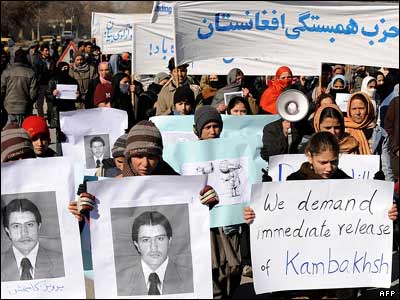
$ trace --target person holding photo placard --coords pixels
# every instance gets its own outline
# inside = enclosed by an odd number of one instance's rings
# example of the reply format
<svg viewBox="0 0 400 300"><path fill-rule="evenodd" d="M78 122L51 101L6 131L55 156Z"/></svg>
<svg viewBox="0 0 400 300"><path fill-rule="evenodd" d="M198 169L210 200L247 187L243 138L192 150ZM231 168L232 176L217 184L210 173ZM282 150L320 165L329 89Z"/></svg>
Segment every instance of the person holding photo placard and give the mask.
<svg viewBox="0 0 400 300"><path fill-rule="evenodd" d="M243 71L237 68L232 68L229 72L227 76L227 85L224 87L218 90L211 103L211 105L217 109L221 113L225 113L227 106L225 103L225 99L224 95L227 94L237 92L243 92L243 97L247 99L251 108L253 114L258 114L259 108L256 101L250 93L248 88L245 87L245 77Z"/></svg>
<svg viewBox="0 0 400 300"><path fill-rule="evenodd" d="M333 179L352 179L347 174L338 168L340 148L336 137L331 132L318 132L312 136L305 150L308 161L303 163L298 171L291 174L287 177L287 180L310 180ZM328 289L324 290L291 291L285 292L290 299L297 297L308 297L308 299L322 299L323 297L332 298L332 297L341 299L346 298L350 299L356 296L357 289ZM246 207L244 210L244 218L247 224L251 224L254 220L256 216L254 210L250 207ZM396 204L393 204L388 213L389 220L397 220L398 213Z"/></svg>

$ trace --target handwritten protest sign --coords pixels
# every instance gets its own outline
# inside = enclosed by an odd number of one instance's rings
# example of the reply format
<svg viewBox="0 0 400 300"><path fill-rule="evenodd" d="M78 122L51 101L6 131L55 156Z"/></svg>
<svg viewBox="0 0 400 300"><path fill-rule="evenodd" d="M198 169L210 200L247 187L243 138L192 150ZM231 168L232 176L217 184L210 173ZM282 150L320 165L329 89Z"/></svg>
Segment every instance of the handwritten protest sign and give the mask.
<svg viewBox="0 0 400 300"><path fill-rule="evenodd" d="M320 63L326 61L339 61L345 64L368 65L373 57L376 64L397 68L399 63L399 6L393 3L344 2L339 5L331 2L317 1L311 3L289 2L281 3L269 1L222 1L208 2L194 1L188 2L183 1L175 3L174 12L176 63L180 64L191 61L223 57L267 58L278 67L284 65L290 65L294 74L315 75L320 73ZM240 47L234 46L240 41Z"/></svg>
<svg viewBox="0 0 400 300"><path fill-rule="evenodd" d="M205 186L206 176L199 176L138 176L92 182L88 182L88 192L96 196L100 204L91 213L91 234L95 289L95 294L105 298L128 296L142 299L148 295L148 287L145 280L146 269L141 267L146 264L161 270L158 266L165 262L165 276L159 276L162 286L159 298L212 298L211 253L208 208L199 202L199 191ZM154 247L157 247L157 255L154 254Z"/></svg>
<svg viewBox="0 0 400 300"><path fill-rule="evenodd" d="M106 13L92 12L91 29L91 37L96 39L96 44L100 47L103 54L118 54L124 52L132 52L133 29L132 24L139 22L149 22L151 14L122 14Z"/></svg>
<svg viewBox="0 0 400 300"><path fill-rule="evenodd" d="M379 171L380 161L379 155L362 155L344 154L340 154L339 159L339 168L354 179L373 179L375 173ZM277 155L269 157L269 163L268 174L272 177L273 181L285 181L288 175L299 170L302 163L307 161L307 157L303 154L286 154L282 155Z"/></svg>
<svg viewBox="0 0 400 300"><path fill-rule="evenodd" d="M391 281L393 224L389 219L387 213L392 204L393 183L389 182L370 180L360 181L344 179L340 180L318 180L275 182L252 185L252 206L257 216L250 228L252 261L254 285L256 294L284 290L295 290L363 287L390 287Z"/></svg>
<svg viewBox="0 0 400 300"><path fill-rule="evenodd" d="M78 225L76 220L67 209L67 205L75 196L73 185L73 169L71 161L67 158L61 157L54 157L50 158L41 158L25 159L1 164L1 196L2 220L9 219L4 228L2 221L1 238L1 299L49 299L72 298L86 298L85 286ZM21 273L24 273L22 261L23 257L20 253L24 253L25 259L30 259L32 271L27 278ZM20 233L22 230L26 231L21 237Z"/></svg>

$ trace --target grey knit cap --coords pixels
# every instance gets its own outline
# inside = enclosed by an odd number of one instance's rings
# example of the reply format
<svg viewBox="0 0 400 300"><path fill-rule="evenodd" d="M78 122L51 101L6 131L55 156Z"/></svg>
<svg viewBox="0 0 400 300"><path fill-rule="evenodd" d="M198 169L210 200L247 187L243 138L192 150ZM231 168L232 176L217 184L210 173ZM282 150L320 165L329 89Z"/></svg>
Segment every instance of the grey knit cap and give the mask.
<svg viewBox="0 0 400 300"><path fill-rule="evenodd" d="M208 123L212 121L214 121L220 124L221 129L222 131L223 124L221 116L217 109L210 105L204 105L196 109L194 117L194 126L197 132L196 131L196 135L200 138L203 127Z"/></svg>

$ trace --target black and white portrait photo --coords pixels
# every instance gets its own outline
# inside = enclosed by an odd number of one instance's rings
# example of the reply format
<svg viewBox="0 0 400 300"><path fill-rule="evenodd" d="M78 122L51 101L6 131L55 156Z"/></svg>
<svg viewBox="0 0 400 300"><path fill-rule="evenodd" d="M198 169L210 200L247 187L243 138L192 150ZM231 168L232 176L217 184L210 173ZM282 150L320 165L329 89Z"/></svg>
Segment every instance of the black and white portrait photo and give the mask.
<svg viewBox="0 0 400 300"><path fill-rule="evenodd" d="M57 208L56 193L52 191L48 192L40 192L9 194L1 195L1 222L2 226L1 241L1 282L65 277L64 261L61 242L59 222Z"/></svg>
<svg viewBox="0 0 400 300"><path fill-rule="evenodd" d="M99 134L97 135L92 135L84 136L84 143L86 162L86 169L91 169L101 167L103 159L110 158L110 149L109 134Z"/></svg>
<svg viewBox="0 0 400 300"><path fill-rule="evenodd" d="M193 293L193 267L191 249L188 204L175 204L171 205L150 206L127 208L111 208L111 218L117 286L117 296L145 295L155 295L189 293Z"/></svg>

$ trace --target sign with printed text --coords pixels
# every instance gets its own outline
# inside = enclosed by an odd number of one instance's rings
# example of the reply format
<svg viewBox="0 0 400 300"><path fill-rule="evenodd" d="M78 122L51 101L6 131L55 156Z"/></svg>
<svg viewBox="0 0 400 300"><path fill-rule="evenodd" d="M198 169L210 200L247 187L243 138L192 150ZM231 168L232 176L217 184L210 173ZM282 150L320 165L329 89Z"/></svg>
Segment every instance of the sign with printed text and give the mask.
<svg viewBox="0 0 400 300"><path fill-rule="evenodd" d="M362 287L378 287L389 288L391 284L393 223L388 217L388 211L392 204L393 183L376 180L357 181L350 179L340 180L312 180L263 183L252 185L251 207L255 210L256 217L250 228L253 277L256 294L286 290L324 289Z"/></svg>
<svg viewBox="0 0 400 300"><path fill-rule="evenodd" d="M133 25L135 38L133 42L134 55L133 66L135 73L142 74L155 74L162 70L167 70L168 60L175 55L175 46L173 38L173 22L160 24L159 22L151 24L147 23L137 23ZM209 74L211 69L213 74L226 75L233 68L239 68L243 71L245 75L256 75L275 74L276 70L276 65L267 59L259 58L221 57L203 60L195 60L190 63L188 67L188 74L195 75ZM318 72L313 75L318 75Z"/></svg>
<svg viewBox="0 0 400 300"><path fill-rule="evenodd" d="M339 159L339 168L345 172L348 175L354 179L373 179L375 173L379 171L380 158L379 155L364 155L344 154L340 154ZM288 176L300 169L301 164L307 161L307 157L303 154L286 154L282 155L277 155L269 157L269 169L268 174L272 177L273 181L285 181Z"/></svg>
<svg viewBox="0 0 400 300"><path fill-rule="evenodd" d="M373 57L376 65L398 68L399 62L399 7L395 3L367 2L327 2L323 1L301 2L245 1L177 1L174 9L175 41L176 60L177 64L220 57L268 58L268 62L275 63L276 69L284 64L290 66L294 74L311 75L319 74L321 61L340 61L345 64L368 65Z"/></svg>

